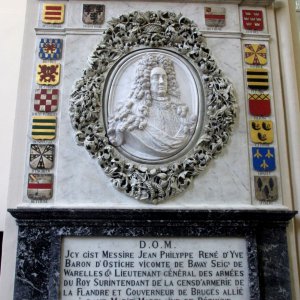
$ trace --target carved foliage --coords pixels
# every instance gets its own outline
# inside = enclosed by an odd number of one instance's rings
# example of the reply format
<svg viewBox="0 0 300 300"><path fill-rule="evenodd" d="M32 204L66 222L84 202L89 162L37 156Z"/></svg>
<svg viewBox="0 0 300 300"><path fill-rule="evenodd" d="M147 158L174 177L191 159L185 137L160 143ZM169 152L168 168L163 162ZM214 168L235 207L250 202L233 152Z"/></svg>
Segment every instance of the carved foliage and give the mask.
<svg viewBox="0 0 300 300"><path fill-rule="evenodd" d="M225 78L212 57L198 28L193 22L179 14L158 11L160 12L134 12L120 17L109 22L110 26L106 31L102 40L88 60L89 66L84 72L83 76L75 85L75 89L71 96L70 107L70 114L72 125L76 132L76 140L79 145L83 145L93 157L98 159L99 164L111 179L114 186L125 193L137 199L152 203L158 203L185 190L189 185L194 177L207 167L209 161L217 155L228 141L236 114L236 106L231 83ZM201 77L205 92L206 106L206 113L203 133L197 142L193 150L186 156L181 159L162 167L156 166L151 167L138 164L121 158L118 152L109 142L104 128L102 112L104 82L108 72L117 60L132 51L143 48L161 48L167 48L180 54L194 65Z"/></svg>

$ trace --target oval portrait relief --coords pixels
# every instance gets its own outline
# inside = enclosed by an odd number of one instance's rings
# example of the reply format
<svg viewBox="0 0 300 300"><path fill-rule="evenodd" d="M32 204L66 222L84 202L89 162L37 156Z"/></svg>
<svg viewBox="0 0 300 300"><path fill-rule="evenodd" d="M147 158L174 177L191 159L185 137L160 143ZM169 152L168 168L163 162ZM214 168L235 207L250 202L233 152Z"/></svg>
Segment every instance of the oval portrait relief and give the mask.
<svg viewBox="0 0 300 300"><path fill-rule="evenodd" d="M151 50L139 50L125 57L118 62L112 72L105 93L106 110L105 114L107 133L110 143L116 147L124 156L134 161L156 164L175 159L185 154L193 145L193 138L202 127L204 108L202 87L200 79L191 64L174 52L166 50Z"/></svg>
<svg viewBox="0 0 300 300"><path fill-rule="evenodd" d="M182 15L171 12L153 11L141 12L136 11L112 19L93 53L88 59L88 67L84 70L83 75L75 84L70 103L70 117L75 133L76 142L88 151L92 158L96 158L100 166L111 180L113 186L127 195L148 203L157 204L186 190L194 178L207 168L211 160L217 157L229 140L236 115L236 100L231 83L218 67L207 46L204 38L195 23Z"/></svg>

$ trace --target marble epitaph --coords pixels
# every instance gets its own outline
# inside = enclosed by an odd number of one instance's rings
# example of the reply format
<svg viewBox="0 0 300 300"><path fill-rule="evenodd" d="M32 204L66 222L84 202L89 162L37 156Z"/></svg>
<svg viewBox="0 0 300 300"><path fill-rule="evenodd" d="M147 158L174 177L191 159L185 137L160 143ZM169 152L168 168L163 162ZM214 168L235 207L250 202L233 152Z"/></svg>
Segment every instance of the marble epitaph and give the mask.
<svg viewBox="0 0 300 300"><path fill-rule="evenodd" d="M203 300L209 298L216 300L245 300L250 299L246 240L242 238L135 238L128 239L120 238L103 238L65 238L63 242L61 273L61 300L71 300L80 299L84 300L111 299L117 300L126 299L142 299L146 300L155 299L166 300L175 299L179 300L190 299Z"/></svg>

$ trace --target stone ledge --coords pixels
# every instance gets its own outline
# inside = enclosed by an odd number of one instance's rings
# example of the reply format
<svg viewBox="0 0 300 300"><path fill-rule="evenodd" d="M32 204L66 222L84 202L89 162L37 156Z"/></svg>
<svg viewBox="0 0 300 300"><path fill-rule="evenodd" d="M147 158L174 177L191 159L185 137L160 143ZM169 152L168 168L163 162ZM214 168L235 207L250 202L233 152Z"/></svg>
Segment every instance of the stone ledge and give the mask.
<svg viewBox="0 0 300 300"><path fill-rule="evenodd" d="M30 222L35 220L39 222L58 221L72 221L78 223L83 221L116 222L132 221L149 223L165 221L172 221L176 223L183 223L190 222L201 223L211 221L216 221L225 222L229 221L242 222L274 223L281 222L286 223L296 215L298 211L284 210L199 210L169 210L153 209L149 210L141 209L102 209L46 208L20 208L8 210L15 219L20 223L24 221Z"/></svg>

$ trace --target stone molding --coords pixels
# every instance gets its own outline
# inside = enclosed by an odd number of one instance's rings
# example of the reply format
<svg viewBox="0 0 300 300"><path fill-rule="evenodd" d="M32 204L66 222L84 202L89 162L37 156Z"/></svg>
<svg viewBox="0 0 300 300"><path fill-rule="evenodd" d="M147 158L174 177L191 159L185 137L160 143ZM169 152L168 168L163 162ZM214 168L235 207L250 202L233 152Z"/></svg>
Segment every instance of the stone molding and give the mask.
<svg viewBox="0 0 300 300"><path fill-rule="evenodd" d="M145 220L155 223L165 219L173 223L184 223L188 220L198 224L208 222L206 221L230 222L234 221L252 224L259 224L282 223L285 227L291 219L297 214L297 211L285 210L250 210L234 209L220 210L216 209L212 210L188 210L180 209L174 210L166 209L162 210L158 209L120 209L116 210L112 209L84 209L78 208L74 209L54 208L19 208L8 210L12 216L16 219L19 225L41 222L46 224L52 221L59 223L61 220L64 222L68 221L78 225L82 222L106 222L122 222L125 220L135 220L145 223Z"/></svg>

